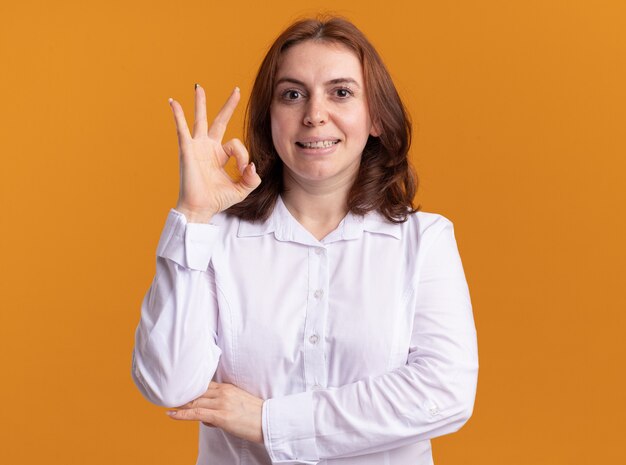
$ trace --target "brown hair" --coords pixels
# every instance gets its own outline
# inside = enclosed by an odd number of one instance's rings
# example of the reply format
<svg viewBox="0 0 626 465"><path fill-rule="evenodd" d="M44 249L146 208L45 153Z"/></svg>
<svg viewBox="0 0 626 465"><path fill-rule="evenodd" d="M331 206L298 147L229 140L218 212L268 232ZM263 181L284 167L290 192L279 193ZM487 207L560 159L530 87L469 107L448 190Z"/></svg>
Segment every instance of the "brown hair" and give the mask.
<svg viewBox="0 0 626 465"><path fill-rule="evenodd" d="M279 194L284 191L283 178L283 165L274 147L271 133L270 110L273 96L275 79L281 55L288 48L303 41L312 40L343 44L357 55L363 67L364 84L372 121L376 124L380 134L377 138L370 135L362 154L360 168L347 200L349 209L352 213L362 215L375 209L390 221L396 223L404 222L410 214L420 209L413 207L413 198L417 189L417 177L409 164L407 156L411 141L411 122L389 74L378 53L359 29L344 18L332 17L327 19L306 19L295 22L276 39L260 66L246 111L245 142L262 182L245 200L229 208L226 212L250 221L264 220L269 217Z"/></svg>

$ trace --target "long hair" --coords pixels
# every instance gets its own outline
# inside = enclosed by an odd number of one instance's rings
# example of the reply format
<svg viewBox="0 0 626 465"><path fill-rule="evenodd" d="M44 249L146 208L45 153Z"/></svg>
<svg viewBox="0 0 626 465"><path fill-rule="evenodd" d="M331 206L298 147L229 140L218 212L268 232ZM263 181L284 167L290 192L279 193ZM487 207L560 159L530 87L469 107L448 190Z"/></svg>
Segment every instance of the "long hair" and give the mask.
<svg viewBox="0 0 626 465"><path fill-rule="evenodd" d="M305 19L293 23L274 42L265 57L259 69L246 110L244 139L262 183L243 201L230 207L226 212L249 221L263 221L269 217L279 194L284 191L283 178L283 165L273 144L271 129L270 111L279 61L283 52L296 44L310 40L342 44L355 53L362 64L365 90L371 117L380 132L379 137L369 136L362 154L359 171L348 195L347 204L350 212L360 215L376 210L393 223L405 222L409 215L420 209L413 206L413 198L417 190L418 180L408 161L408 152L411 142L411 121L388 72L379 55L361 31L344 18L332 17L328 19Z"/></svg>

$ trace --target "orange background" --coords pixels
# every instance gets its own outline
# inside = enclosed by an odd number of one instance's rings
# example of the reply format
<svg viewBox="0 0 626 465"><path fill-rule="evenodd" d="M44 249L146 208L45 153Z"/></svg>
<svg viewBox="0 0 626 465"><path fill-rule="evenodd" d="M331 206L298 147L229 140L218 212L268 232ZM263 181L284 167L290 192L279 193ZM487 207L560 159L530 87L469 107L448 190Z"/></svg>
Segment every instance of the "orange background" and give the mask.
<svg viewBox="0 0 626 465"><path fill-rule="evenodd" d="M272 39L297 16L330 10L348 16L369 36L384 58L411 113L416 127L412 156L421 179L418 200L423 210L441 213L453 220L471 291L479 337L480 373L474 416L460 432L434 440L435 464L517 465L626 463L623 442L626 386L624 382L625 238L626 6L623 1L377 1L368 6L361 1L181 2L111 0L104 2L22 0L0 5L1 166L0 317L1 396L0 463L195 464L197 438L196 425L175 423L141 397L130 378L131 351L141 300L153 276L156 245L169 208L175 204L178 186L177 140L167 97L176 97L192 118L194 81L207 88L209 115L215 114L235 84L247 99L255 72ZM241 135L243 104L229 127L228 138Z"/></svg>

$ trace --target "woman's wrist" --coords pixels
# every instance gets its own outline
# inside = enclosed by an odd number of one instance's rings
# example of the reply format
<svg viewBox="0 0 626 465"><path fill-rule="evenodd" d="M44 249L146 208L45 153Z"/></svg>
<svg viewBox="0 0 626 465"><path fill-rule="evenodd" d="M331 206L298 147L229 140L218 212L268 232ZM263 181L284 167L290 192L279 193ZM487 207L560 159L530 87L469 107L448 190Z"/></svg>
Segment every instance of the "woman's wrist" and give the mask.
<svg viewBox="0 0 626 465"><path fill-rule="evenodd" d="M210 211L196 211L190 210L184 207L177 205L175 208L175 210L184 215L188 223L210 223L211 220L215 213Z"/></svg>

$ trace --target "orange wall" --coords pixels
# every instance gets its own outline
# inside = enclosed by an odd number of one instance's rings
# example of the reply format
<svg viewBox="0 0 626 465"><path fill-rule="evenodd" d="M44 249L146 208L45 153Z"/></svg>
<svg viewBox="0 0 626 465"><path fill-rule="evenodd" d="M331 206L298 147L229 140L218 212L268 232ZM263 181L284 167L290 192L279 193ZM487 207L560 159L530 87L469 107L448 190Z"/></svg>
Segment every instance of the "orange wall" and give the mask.
<svg viewBox="0 0 626 465"><path fill-rule="evenodd" d="M624 377L625 245L626 4L622 1L508 0L372 2L371 9L361 1L251 2L112 0L104 2L22 0L0 5L0 109L1 294L0 333L2 416L0 434L2 463L194 464L197 438L195 425L175 423L141 398L130 379L130 356L141 300L153 276L155 247L167 213L177 197L177 141L167 97L178 98L191 116L194 81L207 88L209 114L214 114L235 84L247 98L256 68L273 37L296 16L330 8L349 17L367 33L385 59L412 114L416 129L412 156L422 181L418 199L424 210L442 213L453 220L473 299L479 338L481 369L474 418L458 433L433 441L436 464L533 465L624 463L623 421L626 410ZM242 108L233 121L227 137L241 136Z"/></svg>

